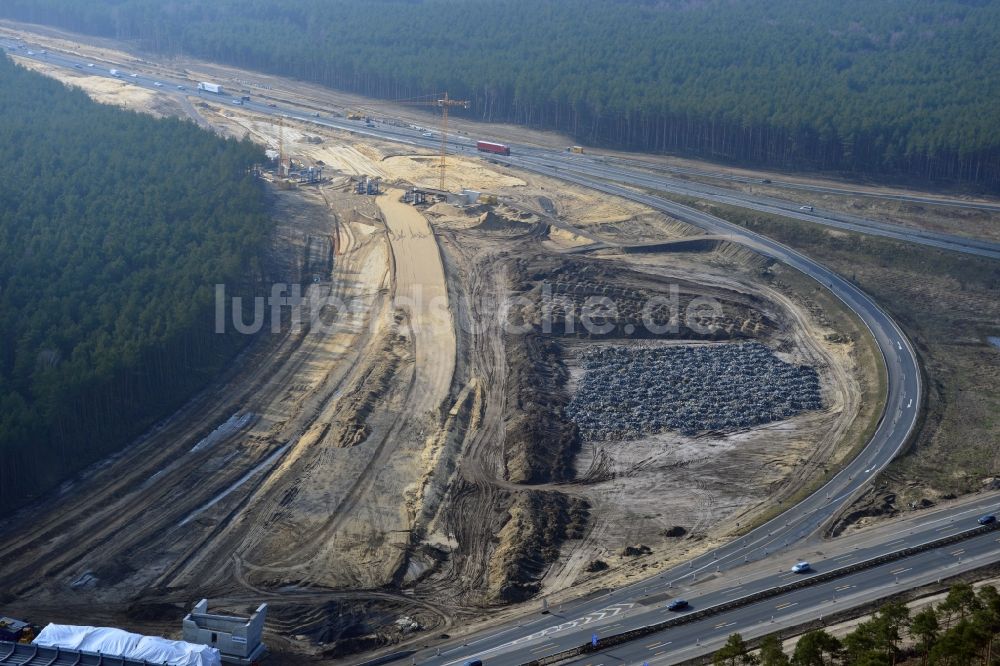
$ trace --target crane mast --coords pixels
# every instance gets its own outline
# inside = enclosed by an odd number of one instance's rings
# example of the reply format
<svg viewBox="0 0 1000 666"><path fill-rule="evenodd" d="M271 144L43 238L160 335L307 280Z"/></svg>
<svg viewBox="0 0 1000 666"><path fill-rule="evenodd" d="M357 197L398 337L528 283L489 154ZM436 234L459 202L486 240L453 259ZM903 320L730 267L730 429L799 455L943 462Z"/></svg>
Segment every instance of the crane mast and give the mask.
<svg viewBox="0 0 1000 666"><path fill-rule="evenodd" d="M445 192L446 186L446 166L448 123L449 110L453 107L469 108L470 104L469 100L455 100L450 98L446 91L433 100L425 101L403 101L402 104L421 106L435 106L441 108L442 116L440 154L439 168L440 172L440 190Z"/></svg>

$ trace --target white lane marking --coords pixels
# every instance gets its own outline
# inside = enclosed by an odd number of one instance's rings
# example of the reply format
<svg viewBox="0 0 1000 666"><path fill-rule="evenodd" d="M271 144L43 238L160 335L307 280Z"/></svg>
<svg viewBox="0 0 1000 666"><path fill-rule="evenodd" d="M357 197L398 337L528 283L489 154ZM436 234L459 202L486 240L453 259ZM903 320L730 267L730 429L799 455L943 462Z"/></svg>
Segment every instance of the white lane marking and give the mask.
<svg viewBox="0 0 1000 666"><path fill-rule="evenodd" d="M586 616L557 625L552 626L484 651L480 654L486 654L502 650L522 643L540 639L565 630L587 625L607 618L613 617L634 607L635 603L623 602L596 611ZM447 662L444 666L461 662L463 659Z"/></svg>
<svg viewBox="0 0 1000 666"><path fill-rule="evenodd" d="M557 645L555 642L551 642L531 649L530 652L534 653L539 652L545 651Z"/></svg>

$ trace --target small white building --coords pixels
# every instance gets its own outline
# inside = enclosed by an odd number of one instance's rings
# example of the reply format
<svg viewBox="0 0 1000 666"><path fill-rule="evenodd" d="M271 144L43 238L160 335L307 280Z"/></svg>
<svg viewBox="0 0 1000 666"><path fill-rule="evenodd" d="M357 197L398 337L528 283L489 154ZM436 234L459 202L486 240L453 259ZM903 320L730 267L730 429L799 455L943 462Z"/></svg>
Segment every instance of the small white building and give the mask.
<svg viewBox="0 0 1000 666"><path fill-rule="evenodd" d="M185 642L210 646L220 651L222 663L248 665L261 658L266 652L266 647L262 642L263 631L267 610L267 604L261 604L249 618L245 617L210 614L208 610L208 601L203 598L183 620L182 627L182 635Z"/></svg>

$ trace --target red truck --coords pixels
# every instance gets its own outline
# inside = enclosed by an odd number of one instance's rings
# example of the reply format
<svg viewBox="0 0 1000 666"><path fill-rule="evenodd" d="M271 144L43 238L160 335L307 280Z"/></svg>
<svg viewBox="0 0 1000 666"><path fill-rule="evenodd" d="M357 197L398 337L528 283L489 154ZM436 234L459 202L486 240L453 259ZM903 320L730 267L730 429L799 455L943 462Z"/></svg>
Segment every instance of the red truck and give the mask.
<svg viewBox="0 0 1000 666"><path fill-rule="evenodd" d="M477 141L477 150L483 152L488 152L501 155L510 156L510 149L508 145L485 141Z"/></svg>

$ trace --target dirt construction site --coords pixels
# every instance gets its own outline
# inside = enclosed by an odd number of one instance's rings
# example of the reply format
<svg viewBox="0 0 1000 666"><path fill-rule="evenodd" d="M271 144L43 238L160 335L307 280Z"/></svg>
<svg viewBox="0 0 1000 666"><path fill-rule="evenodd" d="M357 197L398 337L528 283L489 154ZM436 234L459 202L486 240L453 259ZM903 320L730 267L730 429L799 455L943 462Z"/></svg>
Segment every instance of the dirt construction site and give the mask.
<svg viewBox="0 0 1000 666"><path fill-rule="evenodd" d="M340 659L385 646L420 645L441 634L460 635L484 621L651 574L740 533L821 482L864 441L882 409L878 354L864 326L816 283L724 239L669 245L702 232L639 205L471 157L448 157L445 188L454 194L466 188L493 195L478 201L432 193L420 206L403 200L414 187L433 190L440 176L436 154L318 126L190 99L180 103L137 91L127 99L131 109L190 116L224 134L250 139L325 171L320 183L272 188L276 225L268 275L283 288L277 316L223 377L131 446L0 525L0 599L7 613L170 634L193 602L208 596L214 608L243 613L265 600L269 605L268 644L288 664ZM712 420L710 411L727 405L716 380L728 373L746 384L748 413L787 376L809 385L810 400L790 399L761 417ZM666 392L684 398L687 427L631 428L646 396ZM122 86L84 73L58 75L101 99L122 93ZM356 194L356 184L364 176L381 178L379 195ZM613 411L622 426L611 436L595 424ZM671 381L669 386L642 364L653 357ZM656 402L668 411L680 398Z"/></svg>

